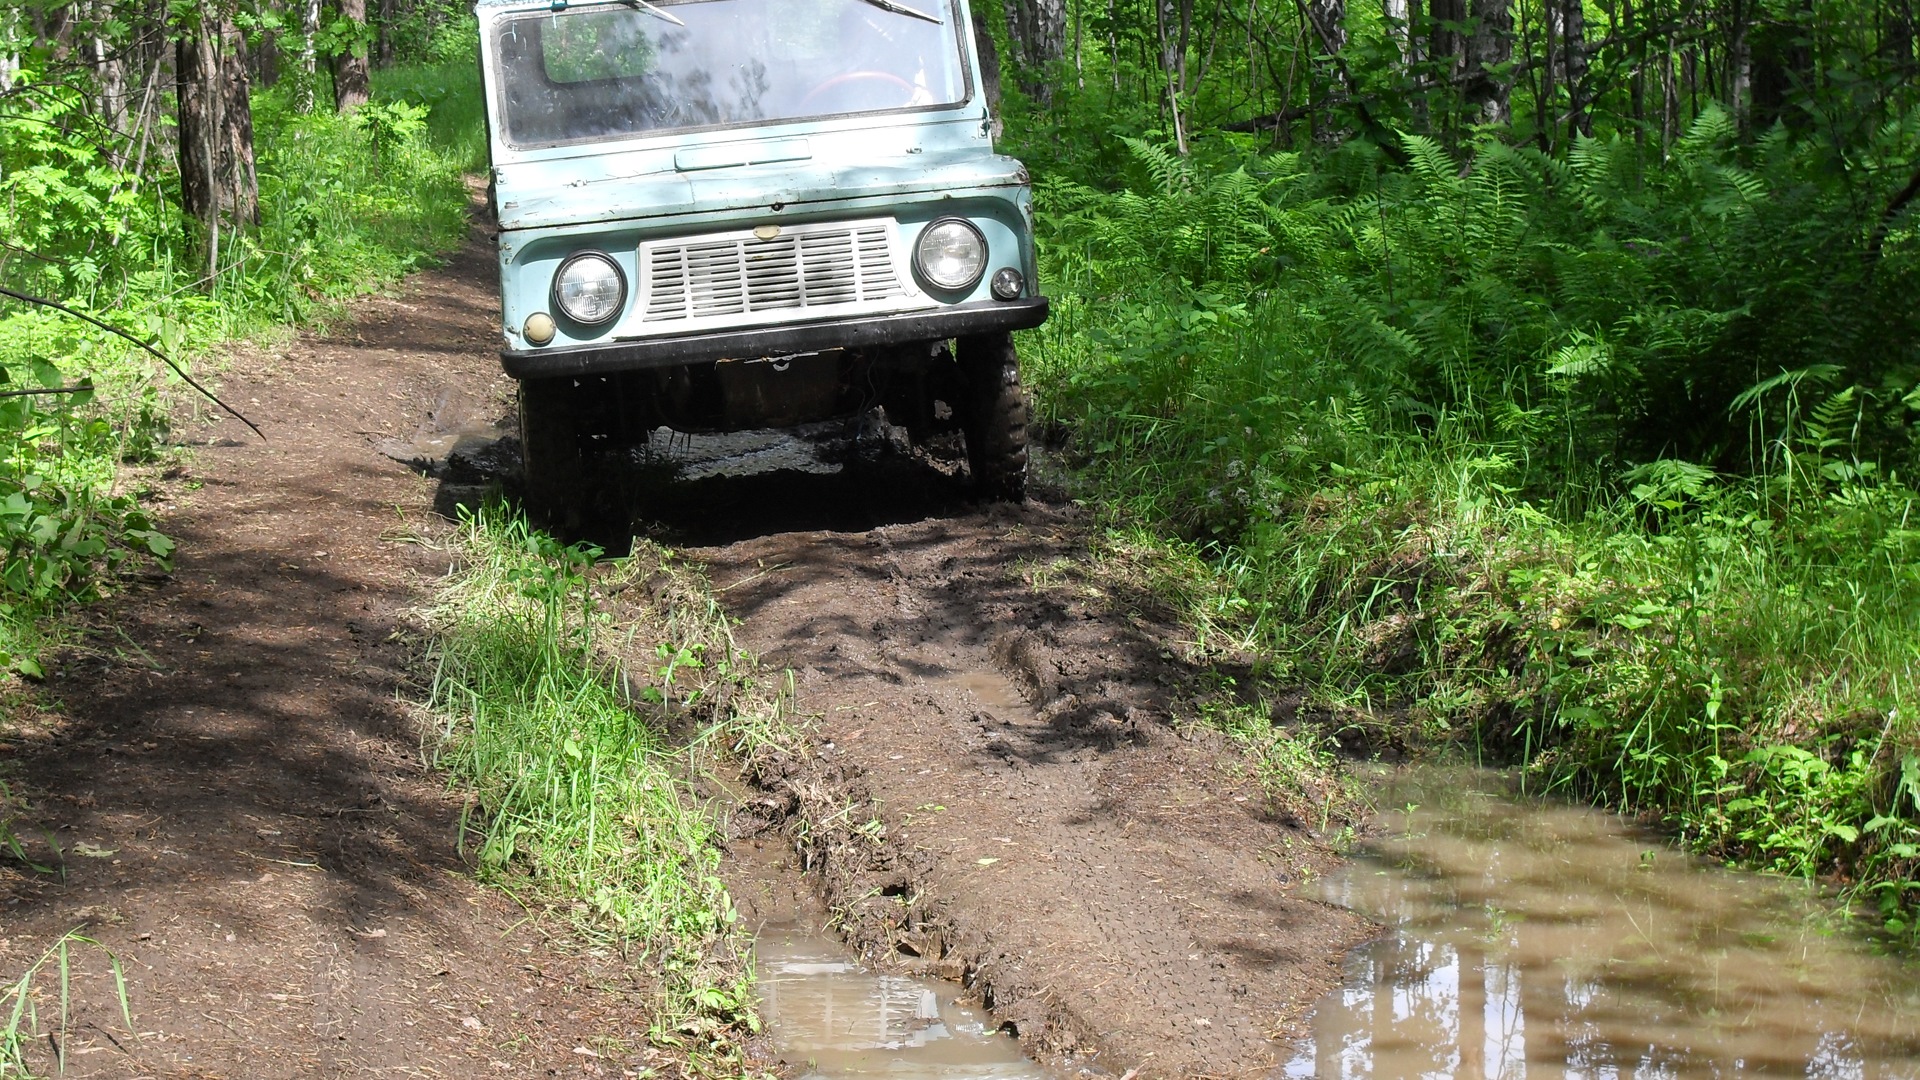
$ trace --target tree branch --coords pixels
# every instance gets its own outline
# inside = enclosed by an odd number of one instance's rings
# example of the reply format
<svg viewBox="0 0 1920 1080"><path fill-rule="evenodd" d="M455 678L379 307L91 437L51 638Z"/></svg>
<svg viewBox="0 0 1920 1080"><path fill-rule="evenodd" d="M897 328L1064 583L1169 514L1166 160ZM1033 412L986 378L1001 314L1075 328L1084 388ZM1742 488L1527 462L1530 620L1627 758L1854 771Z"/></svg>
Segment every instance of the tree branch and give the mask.
<svg viewBox="0 0 1920 1080"><path fill-rule="evenodd" d="M19 292L0 285L0 294L27 303L51 308L94 325L132 343L161 361L193 389L247 426L265 442L266 437L259 427L190 376L175 362L149 344L122 330L85 313L49 299Z"/></svg>
<svg viewBox="0 0 1920 1080"><path fill-rule="evenodd" d="M1881 214L1869 242L1866 253L1869 268L1878 261L1884 243L1899 215L1916 197L1920 197L1920 168L1917 168L1912 177L1902 190L1895 194Z"/></svg>

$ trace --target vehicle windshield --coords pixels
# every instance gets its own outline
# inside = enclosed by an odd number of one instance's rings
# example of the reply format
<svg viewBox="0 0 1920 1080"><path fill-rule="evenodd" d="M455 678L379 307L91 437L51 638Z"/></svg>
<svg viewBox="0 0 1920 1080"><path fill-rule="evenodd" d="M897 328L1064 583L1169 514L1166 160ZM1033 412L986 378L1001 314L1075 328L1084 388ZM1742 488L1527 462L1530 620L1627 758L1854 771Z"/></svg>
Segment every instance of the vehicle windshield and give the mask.
<svg viewBox="0 0 1920 1080"><path fill-rule="evenodd" d="M966 96L958 13L951 0L627 0L502 18L491 33L498 83L493 91L505 141L515 147L547 146L651 133L957 104Z"/></svg>

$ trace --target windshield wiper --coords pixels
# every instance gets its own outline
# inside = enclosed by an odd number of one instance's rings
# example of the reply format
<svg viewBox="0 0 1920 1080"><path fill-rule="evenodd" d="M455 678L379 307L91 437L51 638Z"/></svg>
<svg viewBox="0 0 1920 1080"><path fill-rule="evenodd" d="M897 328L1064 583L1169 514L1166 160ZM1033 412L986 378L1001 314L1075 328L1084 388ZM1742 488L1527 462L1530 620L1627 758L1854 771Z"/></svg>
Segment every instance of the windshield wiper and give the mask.
<svg viewBox="0 0 1920 1080"><path fill-rule="evenodd" d="M620 0L618 1L636 9L646 11L677 26L684 27L686 25L681 19L645 0Z"/></svg>
<svg viewBox="0 0 1920 1080"><path fill-rule="evenodd" d="M919 19L938 25L943 25L942 20L936 16L897 2L897 0L862 0L872 6L893 13Z"/></svg>

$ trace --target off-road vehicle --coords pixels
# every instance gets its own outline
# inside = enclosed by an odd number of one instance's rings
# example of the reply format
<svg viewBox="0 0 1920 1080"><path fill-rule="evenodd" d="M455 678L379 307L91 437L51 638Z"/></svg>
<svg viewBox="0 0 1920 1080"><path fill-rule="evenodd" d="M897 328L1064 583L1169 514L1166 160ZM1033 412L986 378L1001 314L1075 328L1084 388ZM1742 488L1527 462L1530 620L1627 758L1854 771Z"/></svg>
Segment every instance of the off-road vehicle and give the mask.
<svg viewBox="0 0 1920 1080"><path fill-rule="evenodd" d="M505 370L519 382L521 437L529 498L550 510L572 515L603 495L601 463L619 460L660 426L686 432L738 431L883 412L916 441L961 432L974 487L986 498L1020 500L1025 489L1027 416L1011 331L1040 325L1049 305L1037 292L1028 176L1019 162L997 153L966 0L482 0L478 3L499 242Z"/></svg>

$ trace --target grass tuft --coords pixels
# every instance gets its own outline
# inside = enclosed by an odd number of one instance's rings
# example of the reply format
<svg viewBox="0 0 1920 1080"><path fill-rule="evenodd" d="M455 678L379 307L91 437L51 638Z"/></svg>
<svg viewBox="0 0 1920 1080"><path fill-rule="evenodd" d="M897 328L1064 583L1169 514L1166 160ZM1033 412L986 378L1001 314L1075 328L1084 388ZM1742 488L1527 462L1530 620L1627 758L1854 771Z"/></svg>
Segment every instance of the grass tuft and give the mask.
<svg viewBox="0 0 1920 1080"><path fill-rule="evenodd" d="M745 751L774 728L779 710L756 697L717 605L698 583L657 549L643 546L635 557L598 564L598 549L562 544L494 504L466 517L451 540L459 568L443 583L430 613L430 703L437 725L428 742L432 760L475 799L470 824L480 876L543 901L588 937L633 948L655 960L664 980L654 1040L689 1047L701 1058L738 1062L738 1035L755 1030L748 938L719 874L724 811L695 794L703 763L716 751ZM644 583L650 600L637 606L626 598Z"/></svg>

